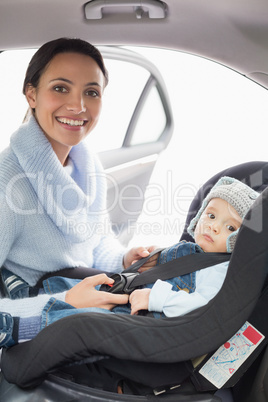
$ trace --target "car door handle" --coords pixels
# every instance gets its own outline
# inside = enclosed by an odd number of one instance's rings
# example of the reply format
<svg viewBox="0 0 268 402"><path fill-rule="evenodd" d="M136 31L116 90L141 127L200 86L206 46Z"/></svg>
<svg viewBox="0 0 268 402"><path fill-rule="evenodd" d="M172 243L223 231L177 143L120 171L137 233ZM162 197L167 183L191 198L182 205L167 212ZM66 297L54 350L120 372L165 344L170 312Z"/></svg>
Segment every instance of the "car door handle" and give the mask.
<svg viewBox="0 0 268 402"><path fill-rule="evenodd" d="M165 18L167 11L167 4L159 0L92 0L85 5L85 15L87 19L102 19L103 16L102 11L105 8L115 8L126 7L132 7L135 13L137 18L141 18L144 12L148 12L149 18Z"/></svg>

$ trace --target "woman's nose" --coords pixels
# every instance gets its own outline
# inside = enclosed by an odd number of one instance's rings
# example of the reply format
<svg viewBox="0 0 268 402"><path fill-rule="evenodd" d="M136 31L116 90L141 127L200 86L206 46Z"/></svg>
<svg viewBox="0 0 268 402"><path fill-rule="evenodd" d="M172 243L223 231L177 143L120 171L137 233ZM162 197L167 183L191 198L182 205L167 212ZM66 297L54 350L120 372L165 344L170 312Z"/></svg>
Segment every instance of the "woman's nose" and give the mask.
<svg viewBox="0 0 268 402"><path fill-rule="evenodd" d="M84 96L75 96L77 97L72 97L69 102L67 106L68 111L71 111L76 114L80 114L86 111L86 108L85 103L83 97Z"/></svg>

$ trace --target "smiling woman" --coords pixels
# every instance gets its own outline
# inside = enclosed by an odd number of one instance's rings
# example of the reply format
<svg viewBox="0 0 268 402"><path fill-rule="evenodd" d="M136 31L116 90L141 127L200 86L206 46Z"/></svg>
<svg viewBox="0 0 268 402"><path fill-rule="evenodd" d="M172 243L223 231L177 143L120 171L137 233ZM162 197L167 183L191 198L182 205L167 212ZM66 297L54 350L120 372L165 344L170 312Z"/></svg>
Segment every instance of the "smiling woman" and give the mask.
<svg viewBox="0 0 268 402"><path fill-rule="evenodd" d="M72 45L72 41L60 40L50 42L40 48L31 61L28 68L24 82L23 91L35 117L51 144L60 161L64 166L72 146L76 145L85 138L88 133L94 128L98 121L101 109L102 95L105 86L108 80L108 75L99 55L92 45L86 46L82 40L77 46Z"/></svg>
<svg viewBox="0 0 268 402"><path fill-rule="evenodd" d="M112 234L106 207L106 178L98 158L83 141L97 123L101 109L103 91L108 79L102 56L95 47L81 40L62 38L48 43L41 47L33 57L29 65L24 83L24 92L33 114L27 123L21 125L17 131L11 135L10 146L0 154L0 201L1 205L0 222L0 261L2 284L9 299L0 299L0 311L24 318L31 310L33 315L42 310L49 299L39 295L34 288L39 279L46 273L56 272L63 268L84 267L88 276L88 268L98 269L108 272L120 272L134 261L148 255L152 248L137 247L127 251ZM110 310L115 304L126 303L126 298L109 295L102 298L101 305ZM77 300L63 292L58 292L57 298L75 306ZM0 327L0 346L11 345L6 332ZM85 294L84 307L89 307L88 293L85 288ZM9 300L27 297L23 307L19 300ZM99 285L109 279L105 276L101 276ZM17 285L23 283L23 287L18 289ZM8 287L14 278L18 279ZM28 298L33 292L35 298ZM99 231L92 230L98 225ZM53 51L47 53L48 48Z"/></svg>
<svg viewBox="0 0 268 402"><path fill-rule="evenodd" d="M45 134L52 146L54 151L63 165L66 164L68 156L72 146L76 145L82 141L92 130L97 124L101 110L102 100L102 96L105 82L103 74L97 63L92 58L82 54L68 53L62 53L55 56L51 61L41 76L36 88L31 82L25 83L25 95L37 121L44 131Z"/></svg>
<svg viewBox="0 0 268 402"><path fill-rule="evenodd" d="M18 264L12 256L12 236L20 236L27 243L33 235L36 240L31 243L31 250L40 250L35 254L41 256L42 241L36 237L36 231L32 229L32 235L23 232L31 232L31 228L41 227L44 235L45 227L50 230L50 234L46 239L44 249L53 249L52 245L63 236L67 254L63 252L64 258L70 259L71 266L78 265L73 260L71 248L67 244L71 237L74 242L73 247L77 248L90 237L92 242L94 237L76 232L74 222L79 222L86 216L92 220L105 219L105 180L101 176L101 169L98 161L81 142L97 122L101 107L101 95L104 87L106 71L100 53L91 45L78 40L59 39L45 45L34 55L29 65L24 83L24 91L33 113L28 123L20 128L11 138L11 145L1 156L1 176L9 189L9 184L13 183L9 197L5 196L6 188L1 188L1 196L6 207L6 217L16 222L18 233L10 233L10 239L7 235L9 229L3 227L9 223L2 219L3 233L6 233L5 249L1 254L1 267L3 263L12 272L19 274L25 280L35 282L43 273L41 260L30 263L24 260L30 257L28 251L19 257L21 269L13 268ZM93 257L93 249L100 244L100 236L92 244L92 252L79 252L80 263L85 257L84 266L93 266L93 261L87 259ZM57 257L50 253L52 260L48 265L57 269L70 264L59 260L61 245ZM117 250L114 262L119 270L121 269L123 248L114 244L111 248ZM83 125L69 125L57 119L64 118L69 122L73 120L82 121ZM67 176L62 166L69 158L72 168ZM87 212L89 205L94 205L95 218L90 218ZM94 173L100 177L92 177L92 187L88 187L88 175ZM49 191L40 194L40 180ZM41 213L35 206L41 204L47 214ZM60 201L57 195L60 186L63 196ZM68 197L71 188L74 196L71 202ZM24 215L28 216L27 225L23 225ZM21 208L17 209L19 196L21 200ZM18 222L22 222L23 229L20 230ZM47 55L47 48L54 50ZM46 215L51 219L46 224ZM58 235L52 236L54 229ZM49 247L49 237L53 241ZM12 159L19 160L17 165ZM25 251L29 248L25 243ZM55 256L59 264L55 264ZM96 61L92 58L97 54ZM94 82L93 86L87 84Z"/></svg>

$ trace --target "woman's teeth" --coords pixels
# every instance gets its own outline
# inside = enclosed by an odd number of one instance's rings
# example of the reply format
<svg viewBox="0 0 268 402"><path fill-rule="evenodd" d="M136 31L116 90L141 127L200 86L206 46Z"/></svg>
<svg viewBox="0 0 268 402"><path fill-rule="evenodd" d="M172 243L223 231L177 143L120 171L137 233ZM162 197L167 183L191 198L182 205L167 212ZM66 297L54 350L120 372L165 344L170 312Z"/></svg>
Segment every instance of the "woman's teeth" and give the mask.
<svg viewBox="0 0 268 402"><path fill-rule="evenodd" d="M83 126L85 122L84 120L75 120L64 118L57 118L57 119L60 123L67 124L71 126Z"/></svg>

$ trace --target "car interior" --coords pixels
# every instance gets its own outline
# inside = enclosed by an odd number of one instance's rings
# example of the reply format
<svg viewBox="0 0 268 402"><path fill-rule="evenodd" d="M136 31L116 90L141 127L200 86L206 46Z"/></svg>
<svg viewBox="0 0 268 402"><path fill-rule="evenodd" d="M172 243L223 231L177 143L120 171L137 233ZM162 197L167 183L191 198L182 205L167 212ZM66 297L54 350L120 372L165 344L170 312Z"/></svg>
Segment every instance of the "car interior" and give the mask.
<svg viewBox="0 0 268 402"><path fill-rule="evenodd" d="M173 238L188 240L186 228L210 185L223 175L229 174L245 181L259 192L265 190L268 183L266 147L268 68L268 3L263 0L227 0L223 2L184 0L52 0L0 0L0 75L2 120L7 134L0 142L1 151L7 146L9 137L15 129L12 124L18 126L27 116L26 102L19 108L12 102L22 94L18 83L14 95L11 86L20 73L22 77L29 59L36 49L49 40L62 37L74 37L84 39L97 46L103 54L110 78L103 110L103 118L89 143L97 151L107 176L108 191L107 199L113 230L123 245L130 246L140 239L150 243L152 226L141 234L139 222L162 222L170 206L165 201L174 188L184 183L183 203L188 198L182 214L185 224L175 225L175 219L170 216ZM174 322L178 337L168 353L155 340L160 329L163 337L170 338L171 324L155 327L151 320L143 327L140 320L129 317L122 323L116 319L108 328L99 324L99 317L93 319L99 332L106 335L107 342L98 349L88 341L82 340L88 351L87 360L96 354L113 356L113 366L129 367L121 363L130 360L138 364L137 369L142 373L141 365L153 363L163 373L162 364L183 364L204 355L195 365L187 381L180 380L166 391L154 384L152 395L119 395L95 389L84 377L88 374L78 368L80 350L73 349L73 355L59 361L62 351L60 337L55 337L55 358L47 365L42 362L48 352L47 337L61 329L59 325L49 327L36 339L3 352L1 365L0 398L3 402L36 400L65 401L142 401L153 400L188 401L268 402L268 357L266 343L267 320L264 315L267 304L267 273L268 247L265 233L267 224L263 223L262 229L248 240L258 244L245 274L247 278L243 281L231 310L225 318L227 329L217 317L223 306L227 309L232 286L227 281L219 295L208 308ZM265 336L260 345L221 390L203 379L199 371L214 352L241 328L247 320ZM124 325L142 337L141 344L134 345L131 354L114 350L111 339L119 341L117 332L124 332ZM221 82L220 74L212 74L208 63L238 77L239 87ZM249 269L255 267L258 262L256 285L249 300L246 290L253 279ZM154 359L146 350L149 341L156 350L166 356ZM161 228L155 240L166 245L171 241ZM177 181L168 174L172 162L179 173ZM168 58L167 54L181 55L190 62L184 70L183 59ZM162 203L164 211L154 204L154 216L148 212L154 200ZM195 58L204 62L204 70L192 67ZM242 266L238 252L234 255L232 267ZM204 163L206 149L213 153L210 165ZM185 344L179 342L184 326L187 330ZM267 191L264 192L262 211L267 211ZM218 101L224 97L218 85L227 86L223 104ZM77 375L68 371L70 361L77 369ZM260 103L251 93L251 86L260 96ZM201 335L197 335L198 327L203 334L204 345L200 345ZM200 153L192 153L191 147L200 149ZM212 329L213 337L206 332L209 325ZM238 99L243 84L246 90ZM89 322L87 330L91 334L93 330ZM183 82L187 82L185 94L183 90ZM217 121L210 126L214 114ZM170 368L170 372L176 371L178 366ZM201 148L199 142L205 143L206 148ZM161 67L164 58L165 72ZM154 191L161 195L157 200ZM212 105L221 113L216 114ZM202 91L197 85L203 83ZM172 88L178 97L173 97ZM200 324L201 315L205 321Z"/></svg>

